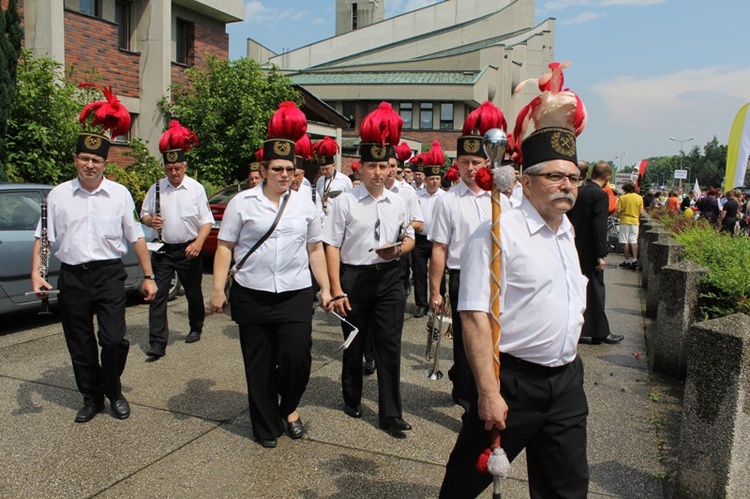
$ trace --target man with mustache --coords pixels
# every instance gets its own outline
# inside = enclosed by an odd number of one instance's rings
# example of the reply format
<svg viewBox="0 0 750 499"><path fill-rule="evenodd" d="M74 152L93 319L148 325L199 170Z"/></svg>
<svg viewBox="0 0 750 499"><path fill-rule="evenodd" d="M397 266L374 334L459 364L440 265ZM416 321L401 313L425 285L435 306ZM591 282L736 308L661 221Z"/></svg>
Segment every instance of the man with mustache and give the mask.
<svg viewBox="0 0 750 499"><path fill-rule="evenodd" d="M583 498L587 496L589 475L586 453L586 424L588 408L583 386L583 365L576 351L586 301L586 278L581 274L572 226L565 214L575 204L580 174L576 162L575 135L568 128L542 128L532 134L521 144L524 168L521 180L524 196L518 209L503 210L500 224L502 245L501 282L500 391L494 368L490 312L491 221L483 222L466 243L461 258L462 275L458 306L463 324L466 352L476 384L478 399L466 415L455 446L448 461L440 498L477 497L492 481L492 475L481 473L474 467L479 455L491 444L491 430L500 430L502 446L510 462L525 448L527 460L530 496L534 498Z"/></svg>

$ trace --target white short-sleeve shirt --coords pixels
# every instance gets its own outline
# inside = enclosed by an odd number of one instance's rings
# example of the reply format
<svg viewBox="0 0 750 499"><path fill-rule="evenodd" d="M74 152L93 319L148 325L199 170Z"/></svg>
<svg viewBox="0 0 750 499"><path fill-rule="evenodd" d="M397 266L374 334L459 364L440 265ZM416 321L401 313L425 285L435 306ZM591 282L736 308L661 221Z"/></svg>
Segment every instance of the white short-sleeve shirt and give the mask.
<svg viewBox="0 0 750 499"><path fill-rule="evenodd" d="M295 191L290 191L287 205L274 231L264 243L249 257L235 277L236 281L245 288L276 293L303 289L311 286L307 244L321 241L321 222L317 211L311 199ZM263 192L263 183L255 187L241 192L230 200L224 213L218 239L234 243L234 261L239 262L252 247L268 230L276 217L279 208L268 199Z"/></svg>
<svg viewBox="0 0 750 499"><path fill-rule="evenodd" d="M500 225L502 250L501 275L501 351L527 361L546 366L557 366L566 364L575 359L586 303L587 278L581 274L572 226L567 217L563 215L561 227L555 232L547 225L530 202L525 197L519 207L502 213ZM482 223L466 243L461 259L461 280L457 310L490 312L491 288L491 219Z"/></svg>
<svg viewBox="0 0 750 499"><path fill-rule="evenodd" d="M426 188L420 188L416 193L424 218L424 229L420 234L426 236L428 235L432 218L432 213L435 204L439 197L444 195L447 192L442 189L438 188L434 194L430 195Z"/></svg>
<svg viewBox="0 0 750 499"><path fill-rule="evenodd" d="M386 262L372 249L397 242L401 233L405 237L414 239L414 232L409 215L408 208L402 197L385 189L379 198L372 197L363 184L340 196L325 221L323 231L323 242L341 249L340 259L342 263L352 265L367 265Z"/></svg>
<svg viewBox="0 0 750 499"><path fill-rule="evenodd" d="M175 244L189 242L197 237L200 227L206 224L213 224L214 219L209 207L204 187L200 183L189 177L185 177L179 187L174 187L166 177L159 180L160 198L160 210L164 223L161 236L164 243ZM156 215L156 189L154 184L148 191L143 203L141 211L141 218Z"/></svg>
<svg viewBox="0 0 750 499"><path fill-rule="evenodd" d="M84 189L77 178L61 184L51 190L47 197L48 225L48 238L51 243L58 242L58 248L54 255L62 262L71 265L95 261L118 259L127 254L127 242L135 242L144 235L141 225L137 220L135 206L130 192L122 185L104 178L99 186L92 193ZM40 237L41 230L38 224L35 237Z"/></svg>
<svg viewBox="0 0 750 499"><path fill-rule="evenodd" d="M351 180L347 176L336 170L331 178L326 178L323 174L316 180L316 190L319 198L322 200L327 189L329 194L325 209L326 213L330 213L333 203L337 196L336 193L341 193L350 191L353 188ZM334 194L334 198L330 196Z"/></svg>
<svg viewBox="0 0 750 499"><path fill-rule="evenodd" d="M447 268L456 270L460 268L460 254L467 239L479 225L483 221L491 218L491 192L481 190L476 194L462 181L455 185L435 202L431 218L431 224L428 239L448 246Z"/></svg>
<svg viewBox="0 0 750 499"><path fill-rule="evenodd" d="M415 192L413 188L405 188L397 183L395 183L389 190L401 196L406 202L409 212L409 218L411 221L424 222L424 217L423 212Z"/></svg>

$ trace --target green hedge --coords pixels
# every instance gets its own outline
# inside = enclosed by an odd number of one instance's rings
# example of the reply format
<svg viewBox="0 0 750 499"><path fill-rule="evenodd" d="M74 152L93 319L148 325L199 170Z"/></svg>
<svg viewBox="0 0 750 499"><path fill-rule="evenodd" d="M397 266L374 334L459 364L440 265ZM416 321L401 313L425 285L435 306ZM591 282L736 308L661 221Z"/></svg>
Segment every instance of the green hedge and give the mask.
<svg viewBox="0 0 750 499"><path fill-rule="evenodd" d="M724 316L739 312L750 314L750 238L742 236L733 236L719 231L704 220L687 219L683 214L668 213L664 210L653 210L649 214L673 234L675 239L684 246L684 258L707 268L708 272L701 285L697 316L700 321Z"/></svg>

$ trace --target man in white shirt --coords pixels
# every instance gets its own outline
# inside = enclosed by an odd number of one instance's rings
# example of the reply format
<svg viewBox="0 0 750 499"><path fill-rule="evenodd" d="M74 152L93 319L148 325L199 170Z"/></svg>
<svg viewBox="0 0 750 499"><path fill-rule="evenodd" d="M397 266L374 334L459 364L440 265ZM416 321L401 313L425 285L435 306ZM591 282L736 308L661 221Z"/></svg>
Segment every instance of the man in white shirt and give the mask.
<svg viewBox="0 0 750 499"><path fill-rule="evenodd" d="M88 422L104 409L104 398L109 398L113 417L126 420L130 414L130 407L122 392L120 377L124 369L129 349L129 341L125 339L126 328L125 315L126 295L124 284L127 275L121 259L127 252L126 242L131 242L145 276L142 288L148 302L158 293L143 232L136 218L135 206L131 195L124 186L104 178L110 144L109 139L100 133L83 132L79 135L73 160L78 177L58 185L47 196L47 233L50 244L59 244L55 255L61 263L58 285L60 293L58 298L60 317L78 389L83 396L84 404L75 417L76 424ZM32 285L35 292L52 288L39 272L41 227L38 225L32 259ZM111 135L121 135L130 127L129 113L121 129L117 117L123 114L107 110L107 106L122 105L110 95L107 103L100 103L100 111L109 117L106 121ZM97 316L97 333L92 319Z"/></svg>
<svg viewBox="0 0 750 499"><path fill-rule="evenodd" d="M428 284L428 261L431 259L433 244L428 238L431 222L433 209L436 201L447 192L440 188L442 165L420 165L425 177L424 187L416 192L424 217L424 225L422 230L416 232L416 245L412 257L414 284L415 311L414 317L419 318L424 316L429 308L427 292ZM440 282L440 293L444 295L445 281Z"/></svg>
<svg viewBox="0 0 750 499"><path fill-rule="evenodd" d="M382 141L366 141L364 136L360 146L361 164L360 171L361 185L338 198L324 224L323 234L334 306L335 310L360 331L343 354L342 385L345 413L352 418L362 418L361 402L363 386L362 362L364 350L371 336L378 369L378 405L379 427L396 438L406 438L405 432L412 427L402 419L402 405L400 387L401 340L405 297L398 260L414 248L414 231L407 206L403 198L383 187L389 168L388 162L389 146ZM362 127L376 113L380 116L379 121L397 121L401 119L387 103L382 103L378 109L366 117ZM348 324L342 322L342 328L347 339L354 330Z"/></svg>
<svg viewBox="0 0 750 499"><path fill-rule="evenodd" d="M148 361L156 361L165 355L169 336L169 329L167 313L167 302L171 279L176 272L183 287L188 304L189 331L185 343L193 343L200 340L205 317L205 309L202 290L202 270L203 266L202 247L211 230L214 219L209 207L205 190L201 184L186 175L187 163L185 153L192 145L183 141L183 137L193 137L190 131L180 125L177 120L173 120L160 142L166 176L148 190L141 209L141 217L144 224L158 231L163 246L152 254L152 263L159 291L149 307L149 340L150 348L147 353Z"/></svg>
<svg viewBox="0 0 750 499"><path fill-rule="evenodd" d="M490 310L491 221L485 221L466 243L461 258L462 277L458 306L462 318L466 351L476 383L478 399L463 419L463 424L448 463L440 494L442 498L476 497L492 482L492 475L479 473L474 466L479 455L490 446L492 428L501 431L502 447L511 462L524 448L527 456L530 497L586 498L588 489L588 467L586 455L586 423L588 408L583 386L583 366L576 350L586 303L586 278L581 274L571 224L565 214L575 203L580 175L576 162L575 136L571 130L560 128L544 128L528 136L522 145L525 168L521 179L524 195L521 206L501 213L501 289L500 392L494 370Z"/></svg>
<svg viewBox="0 0 750 499"><path fill-rule="evenodd" d="M460 176L460 181L436 201L431 216L430 232L427 237L433 244L429 269L429 307L438 314L444 305L440 285L444 278L446 265L449 271L449 293L452 316L453 332L453 351L454 363L448 373L453 384L452 397L455 403L468 410L470 401L474 398L470 370L464 350L460 317L456 309L460 279L460 255L467 239L480 224L491 217L491 194L476 184L475 177L478 170L485 167L488 162L482 143L482 136L468 135L459 137L457 147L457 164Z"/></svg>
<svg viewBox="0 0 750 499"><path fill-rule="evenodd" d="M318 145L320 143L325 151L325 146L331 139L327 137L313 146L316 150L316 157L320 166L320 175L316 182L316 186L317 196L321 201L323 207L324 215L330 213L331 207L334 199L342 193L352 189L352 183L350 179L336 169L335 159L335 155L319 155L317 152L322 149Z"/></svg>
<svg viewBox="0 0 750 499"><path fill-rule="evenodd" d="M412 188L413 186L416 192L420 189L424 188L425 184L425 175L423 167L421 164L414 165L415 169L413 175Z"/></svg>

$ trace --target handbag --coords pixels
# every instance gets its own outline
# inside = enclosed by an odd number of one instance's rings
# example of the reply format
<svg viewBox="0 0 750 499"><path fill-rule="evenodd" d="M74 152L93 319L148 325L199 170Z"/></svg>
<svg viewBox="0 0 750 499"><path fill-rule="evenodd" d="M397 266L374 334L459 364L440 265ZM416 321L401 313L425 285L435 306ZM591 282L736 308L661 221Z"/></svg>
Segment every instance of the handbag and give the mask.
<svg viewBox="0 0 750 499"><path fill-rule="evenodd" d="M276 228L288 201L290 193L287 193L283 198L280 207L272 224L268 230L253 246L244 256L240 262L234 266L230 267L224 288L224 292L228 301L234 279L234 276L237 274L251 254L252 254L267 240Z"/></svg>

